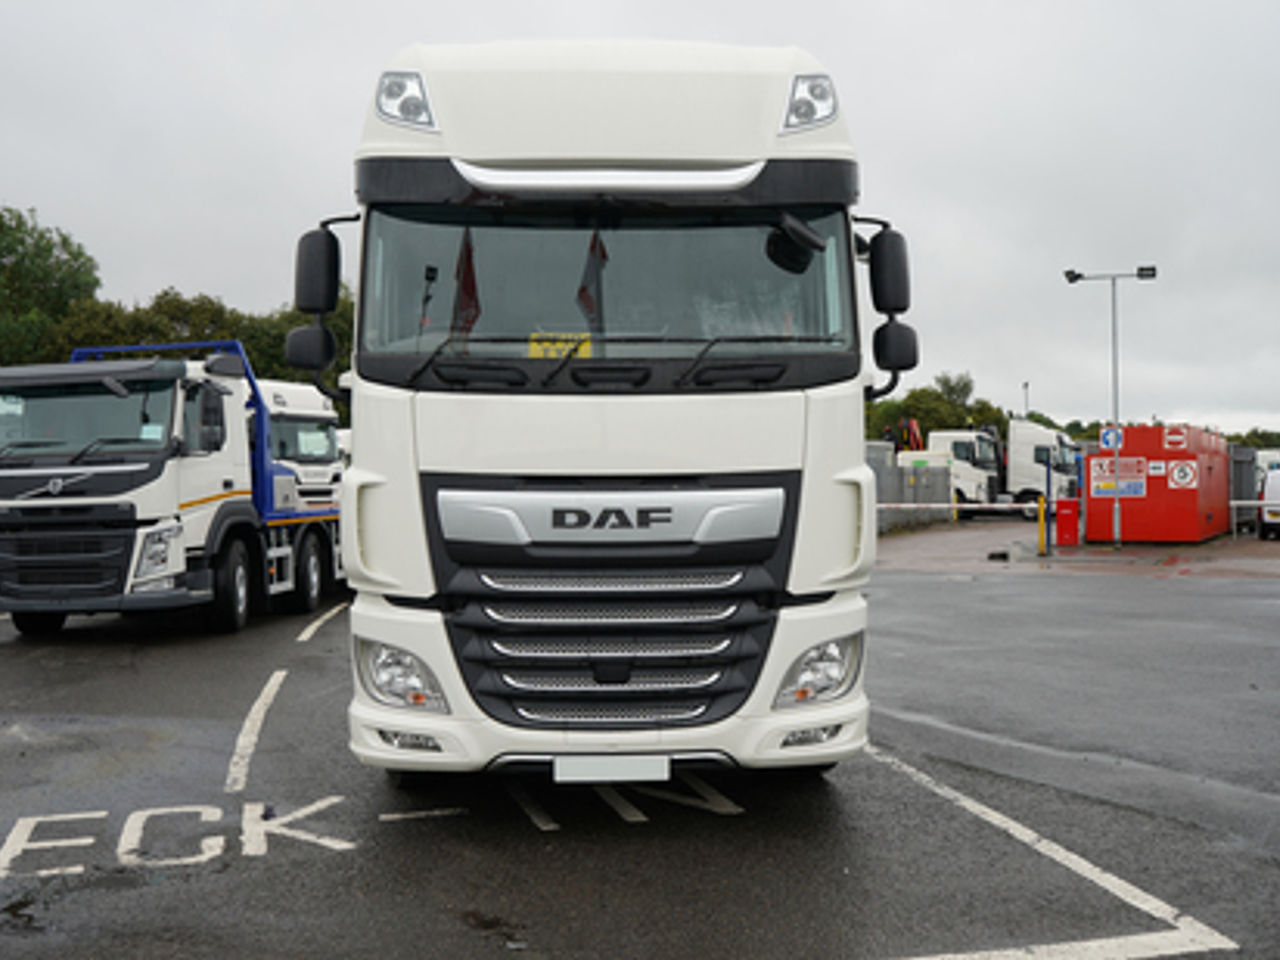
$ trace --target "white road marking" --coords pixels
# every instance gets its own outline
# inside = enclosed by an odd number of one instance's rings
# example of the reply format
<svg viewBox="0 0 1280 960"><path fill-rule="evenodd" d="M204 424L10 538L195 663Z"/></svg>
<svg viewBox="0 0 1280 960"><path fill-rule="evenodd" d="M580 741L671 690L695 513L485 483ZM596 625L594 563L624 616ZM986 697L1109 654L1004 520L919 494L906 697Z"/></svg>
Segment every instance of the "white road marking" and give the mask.
<svg viewBox="0 0 1280 960"><path fill-rule="evenodd" d="M440 808L425 810L385 813L379 815L379 821L386 823L426 819L469 815L468 807L453 807L451 808Z"/></svg>
<svg viewBox="0 0 1280 960"><path fill-rule="evenodd" d="M295 642L300 643L309 642L318 630L330 620L349 606L349 602L343 602L313 620L298 636Z"/></svg>
<svg viewBox="0 0 1280 960"><path fill-rule="evenodd" d="M247 715L236 743L233 755L230 761L224 789L226 793L235 793L243 791L246 785L250 762L267 712L287 675L288 670L280 669L273 673Z"/></svg>
<svg viewBox="0 0 1280 960"><path fill-rule="evenodd" d="M911 960L1143 960L1225 950L1239 950L1238 944L1160 900L993 809L943 784L901 760L874 747L867 747L868 755L905 775L915 782L1082 877L1133 907L1172 926L1171 931L1103 939L1028 946L1005 950L931 955Z"/></svg>
<svg viewBox="0 0 1280 960"><path fill-rule="evenodd" d="M273 834L316 845L335 851L350 851L356 849L357 844L346 840L318 834L287 825L343 802L342 795L333 795L298 809L286 815L269 814L268 804L258 802L245 802L243 811L241 839L243 854L247 856L265 856L268 851L268 836Z"/></svg>
<svg viewBox="0 0 1280 960"><path fill-rule="evenodd" d="M624 822L635 824L648 822L648 817L617 790L610 786L600 785L593 788L595 792L613 809Z"/></svg>
<svg viewBox="0 0 1280 960"><path fill-rule="evenodd" d="M693 773L683 772L677 774L676 778L694 790L699 796L693 797L662 788L646 785L632 785L632 789L643 795L721 815L740 815L746 811Z"/></svg>
<svg viewBox="0 0 1280 960"><path fill-rule="evenodd" d="M508 780L505 785L510 796L519 804L526 814L538 829L544 832L552 832L561 830L560 824L553 819L532 797L522 785L516 781Z"/></svg>

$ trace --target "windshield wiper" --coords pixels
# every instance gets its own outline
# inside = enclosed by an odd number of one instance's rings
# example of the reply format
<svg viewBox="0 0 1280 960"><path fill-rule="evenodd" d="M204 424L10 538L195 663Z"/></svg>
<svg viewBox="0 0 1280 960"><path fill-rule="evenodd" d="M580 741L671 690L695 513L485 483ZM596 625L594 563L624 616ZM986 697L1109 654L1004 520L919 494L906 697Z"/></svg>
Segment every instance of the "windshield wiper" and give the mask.
<svg viewBox="0 0 1280 960"><path fill-rule="evenodd" d="M64 441L56 438L55 440L21 440L13 441L0 448L0 457L5 457L9 456L11 451L61 445Z"/></svg>
<svg viewBox="0 0 1280 960"><path fill-rule="evenodd" d="M527 338L519 337L484 337L462 336L451 334L444 339L410 374L404 381L405 386L411 386L425 373L433 367L436 361L448 346L458 342L469 343L527 343Z"/></svg>
<svg viewBox="0 0 1280 960"><path fill-rule="evenodd" d="M92 440L73 455L67 462L73 464L79 462L82 458L102 447L107 446L139 443L139 437L103 437Z"/></svg>
<svg viewBox="0 0 1280 960"><path fill-rule="evenodd" d="M840 338L832 335L824 336L814 336L781 334L779 335L740 335L720 336L707 340L690 365L675 378L674 385L680 387L689 382L693 375L702 365L709 353L716 347L725 343L838 343Z"/></svg>

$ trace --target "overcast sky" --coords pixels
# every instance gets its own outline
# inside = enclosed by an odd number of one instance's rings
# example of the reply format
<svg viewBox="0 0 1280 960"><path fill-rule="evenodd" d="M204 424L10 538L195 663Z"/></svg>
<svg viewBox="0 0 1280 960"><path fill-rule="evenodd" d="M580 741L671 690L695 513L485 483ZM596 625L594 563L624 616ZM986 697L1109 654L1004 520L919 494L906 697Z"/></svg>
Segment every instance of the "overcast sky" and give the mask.
<svg viewBox="0 0 1280 960"><path fill-rule="evenodd" d="M291 298L295 238L322 217L354 210L352 157L377 76L388 58L410 42L459 42L546 37L646 37L805 47L833 73L861 165L863 213L888 217L908 236L913 266L912 322L921 336L922 362L899 390L930 384L938 372L971 373L978 395L1020 412L1028 382L1031 406L1058 419L1105 419L1110 411L1110 302L1107 282L1066 285L1062 271L1120 272L1155 263L1159 280L1120 282L1121 416L1244 430L1254 425L1280 430L1280 352L1275 331L1280 294L1280 55L1280 4L1272 0L983 0L887 0L560 2L329 0L195 3L184 0L0 0L0 205L36 209L42 223L67 229L99 262L103 299L143 304L169 286L255 313L282 308Z"/></svg>

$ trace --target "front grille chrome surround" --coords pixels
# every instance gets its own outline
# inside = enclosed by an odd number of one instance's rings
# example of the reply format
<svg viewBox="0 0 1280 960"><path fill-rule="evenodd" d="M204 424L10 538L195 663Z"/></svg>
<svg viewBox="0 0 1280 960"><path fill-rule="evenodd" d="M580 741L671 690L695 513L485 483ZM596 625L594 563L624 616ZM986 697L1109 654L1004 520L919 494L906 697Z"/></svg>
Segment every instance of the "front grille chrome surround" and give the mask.
<svg viewBox="0 0 1280 960"><path fill-rule="evenodd" d="M719 669L666 670L634 670L624 683L602 683L589 672L536 673L532 672L504 672L501 679L509 687L524 692L570 693L574 694L607 692L611 694L632 692L655 693L679 692L704 689L713 686L724 674Z"/></svg>
<svg viewBox="0 0 1280 960"><path fill-rule="evenodd" d="M732 636L715 636L705 639L693 637L657 638L640 637L619 641L608 639L517 639L505 637L492 639L489 643L491 650L499 656L527 660L573 660L681 658L714 657L725 653L733 643Z"/></svg>
<svg viewBox="0 0 1280 960"><path fill-rule="evenodd" d="M735 602L682 602L663 604L599 603L589 602L548 604L528 603L494 603L483 606L485 615L495 623L529 626L609 626L683 624L703 625L727 621L739 611L739 604Z"/></svg>
<svg viewBox="0 0 1280 960"><path fill-rule="evenodd" d="M695 721L708 711L707 702L680 703L650 703L630 705L616 703L540 704L516 704L516 713L525 720L539 725L611 727L642 727Z"/></svg>
<svg viewBox="0 0 1280 960"><path fill-rule="evenodd" d="M702 572L618 574L563 574L481 573L479 578L484 585L495 591L517 593L669 593L699 591L728 590L741 583L745 576L744 569L718 572Z"/></svg>

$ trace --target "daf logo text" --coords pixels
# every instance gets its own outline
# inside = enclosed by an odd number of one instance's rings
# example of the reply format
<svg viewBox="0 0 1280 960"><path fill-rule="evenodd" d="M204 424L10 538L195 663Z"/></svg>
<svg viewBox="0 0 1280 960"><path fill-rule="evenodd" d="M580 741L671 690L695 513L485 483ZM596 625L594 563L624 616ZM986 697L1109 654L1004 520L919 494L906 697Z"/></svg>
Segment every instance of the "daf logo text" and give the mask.
<svg viewBox="0 0 1280 960"><path fill-rule="evenodd" d="M673 508L668 506L640 507L632 511L619 507L606 507L593 514L590 510L579 508L553 508L551 526L555 529L649 529L658 524L671 524Z"/></svg>

